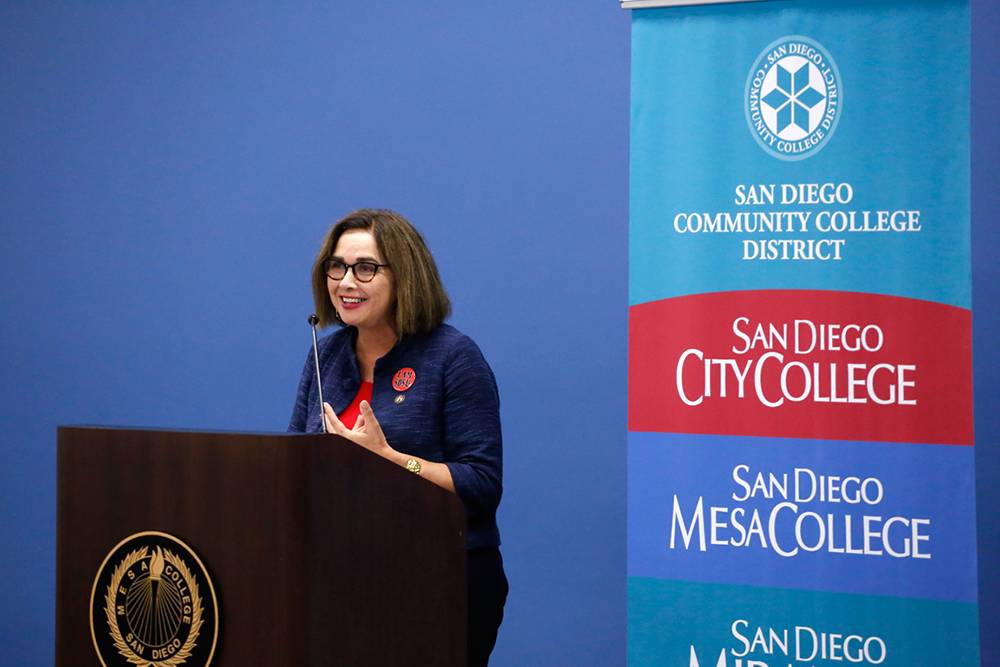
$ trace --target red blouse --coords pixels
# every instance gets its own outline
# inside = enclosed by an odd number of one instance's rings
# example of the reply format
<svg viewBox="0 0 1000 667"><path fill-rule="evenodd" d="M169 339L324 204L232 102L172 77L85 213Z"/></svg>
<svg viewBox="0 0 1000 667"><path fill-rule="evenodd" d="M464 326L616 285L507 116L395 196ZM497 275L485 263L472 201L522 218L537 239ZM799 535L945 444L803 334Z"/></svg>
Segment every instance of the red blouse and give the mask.
<svg viewBox="0 0 1000 667"><path fill-rule="evenodd" d="M357 393L352 401L338 416L341 421L348 429L352 429L361 413L360 406L362 399L371 403L373 391L373 382L363 381Z"/></svg>

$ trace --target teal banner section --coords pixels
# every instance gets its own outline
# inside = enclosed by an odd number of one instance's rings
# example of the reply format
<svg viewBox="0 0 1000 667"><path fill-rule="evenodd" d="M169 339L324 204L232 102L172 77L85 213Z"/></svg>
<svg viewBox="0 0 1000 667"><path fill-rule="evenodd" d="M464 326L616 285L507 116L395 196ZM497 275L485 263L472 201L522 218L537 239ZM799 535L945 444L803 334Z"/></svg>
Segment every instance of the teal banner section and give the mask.
<svg viewBox="0 0 1000 667"><path fill-rule="evenodd" d="M635 11L633 17L630 213L630 304L637 304L685 294L775 287L870 292L970 307L969 218L969 23L967 2L950 0L892 1L776 1Z"/></svg>
<svg viewBox="0 0 1000 667"><path fill-rule="evenodd" d="M628 665L664 665L685 667L839 667L846 665L893 667L978 665L977 608L974 604L833 593L770 589L731 585L693 583L634 577L628 581L629 645Z"/></svg>

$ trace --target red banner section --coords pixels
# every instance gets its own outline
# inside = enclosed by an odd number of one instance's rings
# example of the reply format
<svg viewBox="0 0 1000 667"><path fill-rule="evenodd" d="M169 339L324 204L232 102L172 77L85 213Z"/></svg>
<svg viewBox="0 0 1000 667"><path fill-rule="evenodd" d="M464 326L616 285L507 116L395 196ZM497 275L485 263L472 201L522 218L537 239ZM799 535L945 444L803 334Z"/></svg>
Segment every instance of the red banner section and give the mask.
<svg viewBox="0 0 1000 667"><path fill-rule="evenodd" d="M973 441L970 310L926 301L871 294L798 290L763 290L690 295L630 307L629 401L629 430L635 432L667 432L971 445Z"/></svg>

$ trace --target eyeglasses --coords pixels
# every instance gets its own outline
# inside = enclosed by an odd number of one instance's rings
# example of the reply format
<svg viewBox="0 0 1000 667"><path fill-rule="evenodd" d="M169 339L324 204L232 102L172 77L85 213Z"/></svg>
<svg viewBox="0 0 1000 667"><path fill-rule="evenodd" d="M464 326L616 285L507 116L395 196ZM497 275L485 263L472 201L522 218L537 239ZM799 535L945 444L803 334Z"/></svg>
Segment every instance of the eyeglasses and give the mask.
<svg viewBox="0 0 1000 667"><path fill-rule="evenodd" d="M388 264L379 264L375 262L367 261L360 261L350 265L340 260L334 259L330 259L325 262L324 267L327 275L330 279L337 280L343 279L346 275L348 270L352 270L357 281L365 283L372 281L380 268L391 266Z"/></svg>

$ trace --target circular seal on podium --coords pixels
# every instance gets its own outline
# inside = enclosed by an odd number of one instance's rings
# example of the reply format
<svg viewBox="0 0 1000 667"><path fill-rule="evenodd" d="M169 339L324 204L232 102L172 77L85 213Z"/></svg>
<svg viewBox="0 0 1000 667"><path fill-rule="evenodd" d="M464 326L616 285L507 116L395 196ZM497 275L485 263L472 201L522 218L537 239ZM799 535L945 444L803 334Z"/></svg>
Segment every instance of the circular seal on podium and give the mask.
<svg viewBox="0 0 1000 667"><path fill-rule="evenodd" d="M103 667L151 666L156 667L206 667L211 663L218 637L218 607L213 584L206 568L192 549L178 538L163 532L147 531L134 534L119 542L106 556L95 577L90 600L90 629L95 649Z"/></svg>

